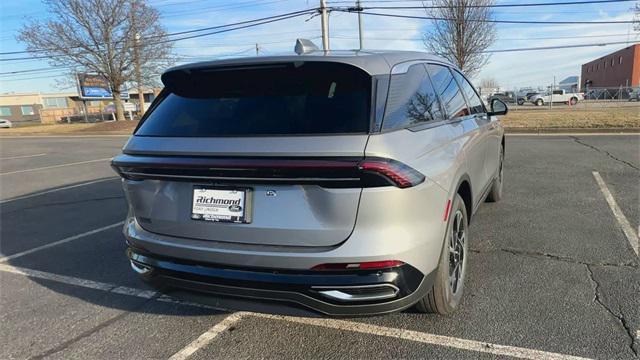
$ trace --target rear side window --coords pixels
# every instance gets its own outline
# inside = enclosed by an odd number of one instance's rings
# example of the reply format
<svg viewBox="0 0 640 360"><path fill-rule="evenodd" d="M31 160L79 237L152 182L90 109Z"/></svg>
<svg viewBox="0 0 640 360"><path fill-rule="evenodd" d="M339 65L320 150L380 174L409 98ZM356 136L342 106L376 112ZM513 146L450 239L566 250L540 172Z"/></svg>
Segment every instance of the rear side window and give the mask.
<svg viewBox="0 0 640 360"><path fill-rule="evenodd" d="M459 72L454 70L453 73L459 85L466 96L468 102L468 106L471 114L484 113L485 109L481 99L479 97L471 84Z"/></svg>
<svg viewBox="0 0 640 360"><path fill-rule="evenodd" d="M417 64L409 67L406 73L392 75L390 83L389 92L383 125L383 130L407 127L416 124L444 119L441 109L430 79L423 64Z"/></svg>
<svg viewBox="0 0 640 360"><path fill-rule="evenodd" d="M462 93L448 67L432 64L428 64L427 67L435 88L447 112L449 118L454 118L469 115L469 111L467 107Z"/></svg>
<svg viewBox="0 0 640 360"><path fill-rule="evenodd" d="M136 134L143 136L194 137L315 134L356 133L368 133L370 121L371 77L363 71L353 66L336 63L301 62L247 67L217 68L169 72L163 76L165 88L163 97L140 126Z"/></svg>

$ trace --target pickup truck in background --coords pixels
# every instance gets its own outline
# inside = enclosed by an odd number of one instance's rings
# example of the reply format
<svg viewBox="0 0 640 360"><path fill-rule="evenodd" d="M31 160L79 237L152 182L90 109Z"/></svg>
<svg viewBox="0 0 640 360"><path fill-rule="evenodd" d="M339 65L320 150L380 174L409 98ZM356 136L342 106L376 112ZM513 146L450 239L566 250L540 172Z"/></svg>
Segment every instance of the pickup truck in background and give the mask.
<svg viewBox="0 0 640 360"><path fill-rule="evenodd" d="M563 103L571 105L576 105L579 99L583 98L583 94L579 93L569 93L564 90L554 90L550 93L538 94L533 96L529 99L534 105L541 106L550 103Z"/></svg>
<svg viewBox="0 0 640 360"><path fill-rule="evenodd" d="M515 93L511 91L507 91L505 92L495 93L488 97L488 102L490 105L493 99L498 99L506 103L517 103L518 105L522 105L526 102L526 98L524 96L520 96Z"/></svg>

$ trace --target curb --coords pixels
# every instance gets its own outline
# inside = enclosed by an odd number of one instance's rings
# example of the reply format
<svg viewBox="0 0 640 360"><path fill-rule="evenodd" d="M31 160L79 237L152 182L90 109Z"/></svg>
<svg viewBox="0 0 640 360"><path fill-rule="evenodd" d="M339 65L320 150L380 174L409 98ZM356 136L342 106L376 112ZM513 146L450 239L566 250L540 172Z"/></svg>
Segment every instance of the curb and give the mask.
<svg viewBox="0 0 640 360"><path fill-rule="evenodd" d="M577 133L598 133L617 134L624 133L635 134L640 133L640 128L505 128L505 133L510 134L554 134Z"/></svg>

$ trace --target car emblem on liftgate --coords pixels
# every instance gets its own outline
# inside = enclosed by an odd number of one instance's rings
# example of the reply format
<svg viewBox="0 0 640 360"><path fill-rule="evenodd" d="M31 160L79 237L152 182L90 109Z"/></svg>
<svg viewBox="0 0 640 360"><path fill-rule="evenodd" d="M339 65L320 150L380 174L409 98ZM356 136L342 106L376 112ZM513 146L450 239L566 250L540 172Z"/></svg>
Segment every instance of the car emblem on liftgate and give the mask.
<svg viewBox="0 0 640 360"><path fill-rule="evenodd" d="M266 192L266 196L269 197L273 197L277 196L277 192L274 190L267 190Z"/></svg>

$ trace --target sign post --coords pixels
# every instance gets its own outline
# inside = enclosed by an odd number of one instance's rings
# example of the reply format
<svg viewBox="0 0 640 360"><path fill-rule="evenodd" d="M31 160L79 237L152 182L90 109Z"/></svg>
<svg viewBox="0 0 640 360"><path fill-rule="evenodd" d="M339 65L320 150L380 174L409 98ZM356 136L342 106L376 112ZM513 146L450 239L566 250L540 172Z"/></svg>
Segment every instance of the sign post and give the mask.
<svg viewBox="0 0 640 360"><path fill-rule="evenodd" d="M113 99L113 93L109 82L106 77L98 74L80 73L76 73L77 86L78 90L79 98L83 101L85 122L88 122L88 108L86 102L88 100L108 100ZM129 95L128 91L124 90L121 93L120 98L124 100L129 99ZM102 118L102 109L100 109L101 116Z"/></svg>

